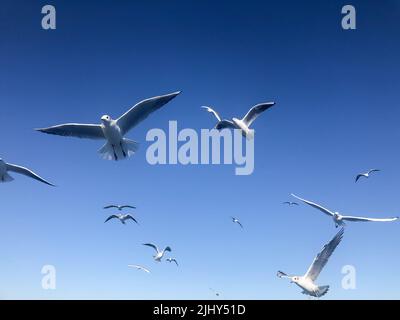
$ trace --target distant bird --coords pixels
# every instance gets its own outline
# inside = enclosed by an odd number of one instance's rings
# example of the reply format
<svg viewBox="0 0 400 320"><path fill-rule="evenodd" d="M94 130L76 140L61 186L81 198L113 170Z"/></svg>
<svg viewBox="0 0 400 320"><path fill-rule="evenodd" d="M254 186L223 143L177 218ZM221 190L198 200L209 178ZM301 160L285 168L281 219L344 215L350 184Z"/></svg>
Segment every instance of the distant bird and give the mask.
<svg viewBox="0 0 400 320"><path fill-rule="evenodd" d="M377 169L371 169L365 173L361 173L356 176L355 181L356 182L362 177L369 178L370 174L374 172L378 172L381 170Z"/></svg>
<svg viewBox="0 0 400 320"><path fill-rule="evenodd" d="M219 297L220 295L220 293L219 293L215 290L213 288L209 288L215 295Z"/></svg>
<svg viewBox="0 0 400 320"><path fill-rule="evenodd" d="M361 222L391 222L399 219L399 217L389 218L370 218L351 216L346 216L342 215L337 212L333 212L315 203L301 198L293 194L291 195L294 196L294 197L315 208L321 211L332 218L335 224L336 228L339 226L344 226L346 225L344 221Z"/></svg>
<svg viewBox="0 0 400 320"><path fill-rule="evenodd" d="M235 217L231 217L233 223L237 223L242 229L243 227L243 226L240 221L236 218Z"/></svg>
<svg viewBox="0 0 400 320"><path fill-rule="evenodd" d="M156 254L152 257L156 260L154 261L160 262L164 255L167 251L171 252L172 251L170 247L168 246L163 250L162 251L155 245L151 243L146 243L142 245L152 247L154 250L155 248Z"/></svg>
<svg viewBox="0 0 400 320"><path fill-rule="evenodd" d="M49 134L82 138L106 140L105 145L98 151L104 159L111 160L116 160L123 159L132 155L137 151L139 144L135 141L124 138L125 134L145 119L152 113L160 108L177 96L181 92L177 92L169 94L155 97L144 100L138 103L116 120L112 119L108 114L101 117L102 124L90 124L68 123L45 128L35 129L38 131Z"/></svg>
<svg viewBox="0 0 400 320"><path fill-rule="evenodd" d="M169 263L174 262L175 262L176 265L179 266L177 260L174 258L167 258L166 261L171 262Z"/></svg>
<svg viewBox="0 0 400 320"><path fill-rule="evenodd" d="M103 207L103 209L115 208L119 210L120 211L125 208L129 208L136 209L136 207L135 206L127 205L110 205Z"/></svg>
<svg viewBox="0 0 400 320"><path fill-rule="evenodd" d="M115 214L110 216L105 220L104 224L105 223L112 219L118 219L121 223L125 225L127 220L132 220L138 224L137 220L130 215L128 214Z"/></svg>
<svg viewBox="0 0 400 320"><path fill-rule="evenodd" d="M4 160L0 158L0 182L9 182L14 180L14 178L10 176L8 172L12 172L24 175L44 183L51 186L55 186L39 176L29 169L21 166L4 162Z"/></svg>
<svg viewBox="0 0 400 320"><path fill-rule="evenodd" d="M328 244L325 245L320 253L316 257L311 265L305 275L301 276L290 276L285 273L281 271L278 271L277 276L281 278L289 278L293 284L294 283L302 289L303 289L302 293L308 295L315 297L321 297L327 293L329 289L329 285L320 286L316 285L315 282L323 268L324 268L333 252L341 241L344 233L344 228L341 229Z"/></svg>
<svg viewBox="0 0 400 320"><path fill-rule="evenodd" d="M202 106L206 111L211 113L215 116L218 122L214 128L218 130L221 130L225 128L240 129L244 137L248 139L253 139L253 133L250 129L250 126L259 115L266 110L275 105L275 102L267 102L265 103L258 104L251 108L245 116L241 120L236 118L232 118L232 120L222 119L217 112L210 107L206 106Z"/></svg>
<svg viewBox="0 0 400 320"><path fill-rule="evenodd" d="M128 265L128 267L136 268L136 269L144 271L147 273L150 273L150 271L146 268L142 266L138 265Z"/></svg>
<svg viewBox="0 0 400 320"><path fill-rule="evenodd" d="M296 202L285 201L285 202L282 203L285 204L286 204L290 206L294 205L298 206L299 204Z"/></svg>

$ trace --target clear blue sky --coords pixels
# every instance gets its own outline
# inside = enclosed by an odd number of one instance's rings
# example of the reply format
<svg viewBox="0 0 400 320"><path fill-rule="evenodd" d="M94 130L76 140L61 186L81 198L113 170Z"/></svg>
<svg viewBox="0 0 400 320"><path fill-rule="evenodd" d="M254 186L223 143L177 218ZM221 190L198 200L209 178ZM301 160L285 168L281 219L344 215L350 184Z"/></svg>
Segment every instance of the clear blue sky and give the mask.
<svg viewBox="0 0 400 320"><path fill-rule="evenodd" d="M3 1L0 10L0 56L1 156L7 161L28 166L58 186L53 188L16 174L14 182L0 185L1 213L0 236L0 298L79 299L85 298L136 299L214 298L208 287L216 288L224 299L305 299L298 287L276 277L277 270L300 275L304 273L319 250L337 231L330 220L312 208L282 206L292 192L345 214L385 217L399 214L400 111L399 107L400 5L398 1L350 1L357 8L357 31L341 30L341 9L348 1L158 1L50 1L57 8L57 30L48 32L41 29L41 7L49 1ZM201 105L213 105L224 117L241 116L254 104L274 99L278 104L255 121L255 170L252 176L234 176L234 166L186 166L178 165L152 166L146 163L146 132L152 128L168 129L168 120L177 120L180 128L209 128L215 124L210 115L199 109ZM399 254L400 224L349 224L343 240L317 282L332 285L327 299L400 298ZM102 142L44 135L32 129L71 121L97 123L105 112L116 118L139 100L182 89L182 94L129 133L128 137L141 142L140 151L127 161L113 162L100 159L97 152ZM111 202L131 203L138 206L135 214L141 226L103 223L108 213L101 207ZM180 266L153 262L151 249L141 246L144 241L171 246ZM357 267L357 290L341 289L341 267L348 264ZM57 290L41 289L41 269L47 263L57 268ZM354 184L355 174L373 167L383 170L370 179ZM150 275L127 268L134 263L143 264L154 272ZM243 231L229 220L230 215L238 216L245 227Z"/></svg>

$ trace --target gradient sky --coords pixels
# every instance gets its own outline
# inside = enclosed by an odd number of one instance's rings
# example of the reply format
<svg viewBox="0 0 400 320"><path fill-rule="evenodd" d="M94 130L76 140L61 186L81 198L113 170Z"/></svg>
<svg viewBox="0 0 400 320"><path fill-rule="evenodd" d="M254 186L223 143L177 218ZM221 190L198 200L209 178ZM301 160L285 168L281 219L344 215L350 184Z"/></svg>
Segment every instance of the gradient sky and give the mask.
<svg viewBox="0 0 400 320"><path fill-rule="evenodd" d="M400 5L398 1L183 1L9 1L2 1L0 12L0 56L1 156L6 161L27 166L58 186L53 188L16 174L14 182L0 185L0 299L213 299L210 287L219 291L223 299L305 299L299 288L276 276L277 269L293 274L304 274L321 247L337 232L332 221L309 206L289 207L283 205L292 192L344 214L382 217L399 215L400 157L399 99ZM253 104L272 100L278 103L255 121L255 172L250 176L234 176L234 165L177 165L151 166L146 161L146 132L153 128L168 129L168 120L178 120L178 128L211 128L215 123L212 116L201 110L200 105L213 105L224 117L243 116ZM400 299L399 253L400 223L353 224L346 229L343 240L318 279L319 285L329 284L331 289L324 299ZM116 118L139 100L181 89L183 93L126 135L142 143L139 152L129 160L118 162L101 160L97 153L102 142L44 135L32 129L67 122L98 123L105 112ZM103 223L109 213L101 208L112 202L130 203L139 207L134 213L140 224ZM143 241L171 247L181 267L165 262L158 264L152 260L152 252ZM350 2L357 9L357 30L345 31L341 28L341 7ZM41 7L50 2L57 11L57 30L41 30ZM357 290L341 289L341 267L352 264L357 269ZM49 263L57 269L57 290L43 290L41 268ZM355 174L374 167L383 170L370 179L354 183ZM126 267L137 262L153 270L151 275ZM230 221L230 215L238 217L245 227L244 231Z"/></svg>

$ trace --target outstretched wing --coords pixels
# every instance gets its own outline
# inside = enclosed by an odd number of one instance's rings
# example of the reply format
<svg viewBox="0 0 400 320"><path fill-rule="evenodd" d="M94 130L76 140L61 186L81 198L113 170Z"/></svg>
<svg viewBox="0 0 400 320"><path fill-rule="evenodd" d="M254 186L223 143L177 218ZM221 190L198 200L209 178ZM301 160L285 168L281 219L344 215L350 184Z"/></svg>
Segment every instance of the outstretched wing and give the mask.
<svg viewBox="0 0 400 320"><path fill-rule="evenodd" d="M212 113L217 119L219 123L221 121L221 117L219 115L215 110L210 107L206 106L202 106L202 108L207 110L207 112Z"/></svg>
<svg viewBox="0 0 400 320"><path fill-rule="evenodd" d="M296 198L313 207L321 211L329 216L333 216L335 214L329 210L315 203L301 198L293 194L291 195Z"/></svg>
<svg viewBox="0 0 400 320"><path fill-rule="evenodd" d="M171 252L172 251L170 247L168 245L164 250L164 252L167 251Z"/></svg>
<svg viewBox="0 0 400 320"><path fill-rule="evenodd" d="M56 135L82 138L97 139L105 139L102 129L100 125L92 124L84 124L70 123L68 124L64 124L53 126L52 127L35 129L36 130L44 133Z"/></svg>
<svg viewBox="0 0 400 320"><path fill-rule="evenodd" d="M123 135L149 116L150 114L159 109L171 100L177 96L180 92L173 93L161 96L158 96L144 100L138 103L129 110L127 112L117 119L117 123L121 130Z"/></svg>
<svg viewBox="0 0 400 320"><path fill-rule="evenodd" d="M395 221L399 219L399 217L387 218L369 218L365 217L347 216L342 216L342 219L345 220L355 222L390 222Z"/></svg>
<svg viewBox="0 0 400 320"><path fill-rule="evenodd" d="M117 218L118 219L120 218L116 215L112 215L108 217L104 222L105 223L112 219Z"/></svg>
<svg viewBox="0 0 400 320"><path fill-rule="evenodd" d="M271 107L275 105L275 102L266 102L268 103L264 103L258 104L251 108L242 120L245 124L249 127L256 118L263 112Z"/></svg>
<svg viewBox="0 0 400 320"><path fill-rule="evenodd" d="M158 253L159 251L158 247L155 245L151 243L147 243L143 244L143 245L151 247Z"/></svg>
<svg viewBox="0 0 400 320"><path fill-rule="evenodd" d="M24 167L12 164L7 163L6 166L8 171L10 171L21 174L27 176L44 183L51 186L55 186L54 185L42 178L29 169Z"/></svg>
<svg viewBox="0 0 400 320"><path fill-rule="evenodd" d="M126 219L130 219L134 221L135 223L139 224L137 220L133 217L131 215L127 215L126 218Z"/></svg>
<svg viewBox="0 0 400 320"><path fill-rule="evenodd" d="M146 268L142 266L138 265L128 265L128 267L136 268L136 269L145 271L147 273L151 273L149 272L151 271Z"/></svg>
<svg viewBox="0 0 400 320"><path fill-rule="evenodd" d="M102 208L104 209L115 208L119 208L118 207L117 205L109 205L104 207Z"/></svg>
<svg viewBox="0 0 400 320"><path fill-rule="evenodd" d="M219 121L215 127L215 129L220 130L227 128L231 128L234 129L236 128L233 122L228 120L222 120L220 121Z"/></svg>
<svg viewBox="0 0 400 320"><path fill-rule="evenodd" d="M136 209L136 207L135 206L127 205L123 205L122 204L121 209L125 208L129 208Z"/></svg>
<svg viewBox="0 0 400 320"><path fill-rule="evenodd" d="M356 177L355 182L357 182L361 177L365 177L365 175L363 174L358 174Z"/></svg>
<svg viewBox="0 0 400 320"><path fill-rule="evenodd" d="M305 277L310 279L314 282L328 261L333 252L341 241L343 237L344 232L344 228L341 228L341 229L328 244L325 245L322 250L316 257L305 275Z"/></svg>
<svg viewBox="0 0 400 320"><path fill-rule="evenodd" d="M277 277L282 278L290 278L290 276L285 273L281 271L278 271L277 273Z"/></svg>
<svg viewBox="0 0 400 320"><path fill-rule="evenodd" d="M368 175L369 174L373 172L378 172L381 170L379 169L371 169L368 171Z"/></svg>

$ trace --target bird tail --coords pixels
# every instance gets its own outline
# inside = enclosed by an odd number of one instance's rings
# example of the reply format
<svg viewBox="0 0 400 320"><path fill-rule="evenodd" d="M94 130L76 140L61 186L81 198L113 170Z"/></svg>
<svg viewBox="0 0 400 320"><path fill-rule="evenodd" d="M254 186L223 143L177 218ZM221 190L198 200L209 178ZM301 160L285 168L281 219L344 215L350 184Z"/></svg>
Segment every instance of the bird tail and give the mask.
<svg viewBox="0 0 400 320"><path fill-rule="evenodd" d="M14 178L10 176L6 171L0 178L0 182L10 182L14 180Z"/></svg>
<svg viewBox="0 0 400 320"><path fill-rule="evenodd" d="M137 151L139 147L139 143L135 141L128 139L124 138L121 142L120 145L112 145L108 142L105 143L98 151L101 155L102 158L106 160L121 160L131 156Z"/></svg>
<svg viewBox="0 0 400 320"><path fill-rule="evenodd" d="M316 296L319 297L321 297L326 294L329 290L329 285L324 285L326 286L319 286L316 292Z"/></svg>

